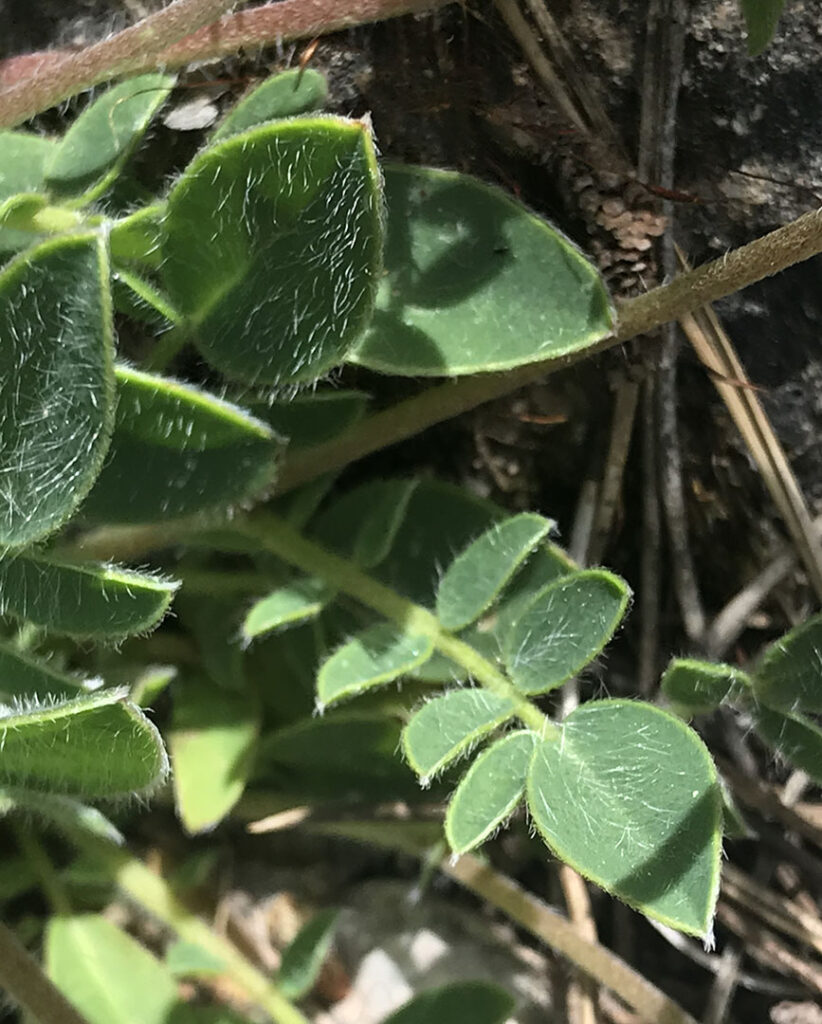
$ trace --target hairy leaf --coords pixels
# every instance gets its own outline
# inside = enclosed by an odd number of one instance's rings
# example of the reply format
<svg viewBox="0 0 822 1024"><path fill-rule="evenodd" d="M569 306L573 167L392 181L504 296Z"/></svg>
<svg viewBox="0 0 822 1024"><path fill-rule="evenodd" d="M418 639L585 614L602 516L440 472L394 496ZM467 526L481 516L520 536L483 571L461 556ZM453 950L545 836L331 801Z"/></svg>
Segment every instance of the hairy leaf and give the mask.
<svg viewBox="0 0 822 1024"><path fill-rule="evenodd" d="M185 678L175 682L172 723L169 738L177 812L187 832L194 834L209 830L218 824L231 809L243 793L253 765L252 757L260 726L258 709L248 695L218 689L203 679Z"/></svg>
<svg viewBox="0 0 822 1024"><path fill-rule="evenodd" d="M176 984L165 966L141 944L104 917L94 914L68 916L54 915L48 922L45 940L45 963L49 977L90 1024L135 1024L135 1009L139 1007L139 1024L168 1024L177 996Z"/></svg>
<svg viewBox="0 0 822 1024"><path fill-rule="evenodd" d="M293 580L256 601L251 607L244 618L241 628L242 639L247 642L274 630L301 624L317 616L332 595L324 581L314 577L300 577Z"/></svg>
<svg viewBox="0 0 822 1024"><path fill-rule="evenodd" d="M108 459L82 510L86 518L95 522L130 523L160 521L234 506L270 487L274 482L281 444L269 426L236 407L190 385L122 366L117 368L118 401L114 433Z"/></svg>
<svg viewBox="0 0 822 1024"><path fill-rule="evenodd" d="M73 564L48 555L28 552L0 557L0 613L26 620L56 633L82 637L114 640L149 630L159 622L168 608L178 583L117 567L89 563Z"/></svg>
<svg viewBox="0 0 822 1024"><path fill-rule="evenodd" d="M433 642L429 637L413 635L398 631L392 624L381 622L364 630L332 654L320 667L317 678L317 696L321 706L356 695L399 678L426 660L433 651Z"/></svg>
<svg viewBox="0 0 822 1024"><path fill-rule="evenodd" d="M584 704L565 719L560 740L542 740L534 753L527 784L527 802L534 824L555 854L585 876L650 917L691 934L709 936L718 891L722 804L716 773L709 754L697 735L675 716L642 702L604 699Z"/></svg>
<svg viewBox="0 0 822 1024"><path fill-rule="evenodd" d="M707 662L695 659L673 658L661 679L661 691L675 704L691 714L702 714L709 713L717 708L731 695L752 685L750 678L742 671L728 664Z"/></svg>
<svg viewBox="0 0 822 1024"><path fill-rule="evenodd" d="M284 949L277 981L278 987L285 997L293 1001L302 999L310 992L316 982L331 945L339 914L339 910L329 909L315 914L301 929L289 945Z"/></svg>
<svg viewBox="0 0 822 1024"><path fill-rule="evenodd" d="M513 701L481 689L465 689L450 691L429 701L414 713L403 731L403 748L408 762L422 780L427 780L468 750L476 742L512 716L514 708Z"/></svg>
<svg viewBox="0 0 822 1024"><path fill-rule="evenodd" d="M58 703L32 706L30 710L10 711L0 718L0 775L10 784L91 798L116 796L148 790L162 780L167 770L167 758L158 731L136 706L127 701L124 690L108 690Z"/></svg>
<svg viewBox="0 0 822 1024"><path fill-rule="evenodd" d="M101 194L118 175L126 159L143 134L155 112L164 102L175 82L174 77L157 73L149 73L125 81L108 89L78 117L57 145L45 168L46 182L50 190L58 195L79 197L81 203L89 202Z"/></svg>
<svg viewBox="0 0 822 1024"><path fill-rule="evenodd" d="M385 259L388 273L381 283L374 320L348 359L383 372L408 375L454 375L500 370L585 349L611 332L614 320L606 290L594 268L567 238L496 188L455 172L397 165L385 166L388 231Z"/></svg>
<svg viewBox="0 0 822 1024"><path fill-rule="evenodd" d="M385 1020L383 1024L454 1024L502 1024L510 1015L514 1007L514 1001L505 990L489 982L453 982L442 987L421 992Z"/></svg>
<svg viewBox="0 0 822 1024"><path fill-rule="evenodd" d="M756 731L765 742L789 763L805 772L818 784L822 783L822 728L806 717L799 714L785 714L760 706L757 710L754 718Z"/></svg>
<svg viewBox="0 0 822 1024"><path fill-rule="evenodd" d="M251 383L280 384L314 380L341 361L371 315L381 260L380 178L368 124L334 118L295 118L256 128L209 147L191 163L168 197L162 276L174 304L187 317L203 357L228 376Z"/></svg>
<svg viewBox="0 0 822 1024"><path fill-rule="evenodd" d="M322 109L328 97L328 86L325 77L318 71L308 68L294 68L272 76L238 102L229 112L212 136L212 141L217 141L274 119L294 116Z"/></svg>
<svg viewBox="0 0 822 1024"><path fill-rule="evenodd" d="M504 657L511 678L522 692L533 695L550 691L570 679L596 657L612 637L624 615L631 594L627 584L618 577L603 570L584 570L558 580L539 592L512 626L505 640Z"/></svg>
<svg viewBox="0 0 822 1024"><path fill-rule="evenodd" d="M68 697L77 695L83 687L83 680L55 668L48 661L32 657L17 650L8 643L0 642L0 694L3 698L12 697Z"/></svg>
<svg viewBox="0 0 822 1024"><path fill-rule="evenodd" d="M529 513L523 513L493 526L470 544L447 568L438 588L436 606L437 616L447 630L458 630L471 623L489 608L525 559L548 533L554 524L540 516Z"/></svg>
<svg viewBox="0 0 822 1024"><path fill-rule="evenodd" d="M754 671L753 687L757 698L768 707L788 712L797 710L818 712L822 711L822 615L817 615L789 632L771 645Z"/></svg>
<svg viewBox="0 0 822 1024"><path fill-rule="evenodd" d="M537 739L533 732L523 730L508 734L491 745L477 757L459 784L449 804L445 820L445 832L451 850L456 854L462 854L481 844L512 813L523 797L529 766Z"/></svg>
<svg viewBox="0 0 822 1024"><path fill-rule="evenodd" d="M61 527L85 496L98 473L109 442L114 413L114 394L112 318L108 285L109 271L104 239L94 233L56 238L29 250L9 264L0 275L0 533L0 546L25 546Z"/></svg>

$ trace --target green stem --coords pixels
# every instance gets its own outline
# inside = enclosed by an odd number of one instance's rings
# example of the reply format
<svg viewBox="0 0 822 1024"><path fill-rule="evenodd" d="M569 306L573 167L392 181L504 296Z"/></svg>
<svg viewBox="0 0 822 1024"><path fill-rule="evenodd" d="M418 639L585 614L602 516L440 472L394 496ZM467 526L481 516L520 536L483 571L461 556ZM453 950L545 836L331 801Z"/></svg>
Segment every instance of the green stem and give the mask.
<svg viewBox="0 0 822 1024"><path fill-rule="evenodd" d="M122 890L143 908L171 928L179 937L200 947L225 965L226 972L247 994L252 1001L266 1011L277 1024L309 1024L307 1018L283 996L272 982L256 968L228 941L218 935L179 901L163 878L150 871L143 863L115 844L78 828L72 828L70 834L71 841L96 861Z"/></svg>
<svg viewBox="0 0 822 1024"><path fill-rule="evenodd" d="M45 974L41 966L22 945L14 934L4 923L0 922L0 989L7 993L41 1024L89 1024L88 1020L75 1009Z"/></svg>
<svg viewBox="0 0 822 1024"><path fill-rule="evenodd" d="M257 512L234 525L237 532L256 541L265 549L287 563L313 575L319 576L337 589L352 596L405 631L430 638L438 651L463 667L473 679L492 692L513 701L516 715L525 725L547 737L559 737L559 731L543 713L517 691L509 679L471 646L441 628L436 616L360 570L353 564L309 540L284 521L268 513Z"/></svg>
<svg viewBox="0 0 822 1024"><path fill-rule="evenodd" d="M60 915L68 915L72 913L72 907L66 891L51 861L38 838L27 826L13 822L12 826L18 847L35 871L40 884L54 913Z"/></svg>
<svg viewBox="0 0 822 1024"><path fill-rule="evenodd" d="M816 210L714 261L689 272L620 306L616 333L570 356L539 361L509 371L467 377L441 384L362 421L332 441L303 450L288 459L277 483L280 494L330 471L337 470L362 457L417 434L431 426L514 391L528 383L546 377L603 350L652 331L665 324L822 251L822 210Z"/></svg>

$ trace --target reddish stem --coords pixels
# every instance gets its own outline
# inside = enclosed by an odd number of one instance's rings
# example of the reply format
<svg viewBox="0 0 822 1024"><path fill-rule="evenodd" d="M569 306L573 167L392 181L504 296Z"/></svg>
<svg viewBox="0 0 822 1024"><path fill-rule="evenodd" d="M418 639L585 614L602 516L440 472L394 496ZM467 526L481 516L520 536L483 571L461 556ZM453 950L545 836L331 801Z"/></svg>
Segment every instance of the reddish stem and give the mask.
<svg viewBox="0 0 822 1024"><path fill-rule="evenodd" d="M193 61L210 60L235 52L242 47L254 47L280 41L311 38L357 25L437 8L454 0L285 0L227 15L213 22L215 16L233 4L233 0L180 0L125 31L76 53L48 51L19 56L0 62L0 127L12 126L97 83L125 73L137 73L159 67L176 68Z"/></svg>

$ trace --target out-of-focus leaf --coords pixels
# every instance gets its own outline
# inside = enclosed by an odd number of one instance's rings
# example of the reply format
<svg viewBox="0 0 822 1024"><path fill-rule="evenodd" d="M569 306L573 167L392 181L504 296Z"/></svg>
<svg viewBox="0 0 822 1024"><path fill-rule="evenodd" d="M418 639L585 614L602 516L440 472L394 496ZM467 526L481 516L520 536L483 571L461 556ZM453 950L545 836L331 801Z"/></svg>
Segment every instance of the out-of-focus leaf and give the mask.
<svg viewBox="0 0 822 1024"><path fill-rule="evenodd" d="M328 97L328 86L325 77L319 72L310 68L295 68L272 76L238 102L227 115L212 135L212 141L217 141L273 119L294 116L322 109Z"/></svg>
<svg viewBox="0 0 822 1024"><path fill-rule="evenodd" d="M34 697L66 697L75 696L83 689L83 680L55 668L47 661L21 653L9 644L0 642L0 694L2 698L15 697L21 698Z"/></svg>
<svg viewBox="0 0 822 1024"><path fill-rule="evenodd" d="M822 615L816 615L774 642L754 670L753 689L758 700L769 707L787 712L798 711L822 712Z"/></svg>
<svg viewBox="0 0 822 1024"><path fill-rule="evenodd" d="M272 631L301 624L316 617L332 595L325 582L314 577L300 577L292 580L256 601L251 607L244 618L241 628L242 639L247 642Z"/></svg>
<svg viewBox="0 0 822 1024"><path fill-rule="evenodd" d="M253 413L270 424L278 434L288 441L289 449L294 450L332 440L363 417L370 397L362 391L335 391L321 391L305 395L298 395L287 400L279 399L266 404L253 402L250 407Z"/></svg>
<svg viewBox="0 0 822 1024"><path fill-rule="evenodd" d="M296 936L283 952L277 983L284 996L293 1001L301 999L309 993L316 981L330 948L339 914L338 910L330 909L315 914L300 930Z"/></svg>
<svg viewBox="0 0 822 1024"><path fill-rule="evenodd" d="M784 0L741 0L741 7L745 22L747 34L747 48L750 56L757 56L766 48L771 41L775 33L778 21L784 6Z"/></svg>
<svg viewBox="0 0 822 1024"><path fill-rule="evenodd" d="M460 1024L500 1024L508 1018L514 1007L514 999L499 986L484 982L455 982L445 986L420 993L385 1020L383 1024Z"/></svg>
<svg viewBox="0 0 822 1024"><path fill-rule="evenodd" d="M767 744L792 765L804 771L818 784L822 783L822 729L802 714L785 714L760 706L756 712L754 721L757 733Z"/></svg>
<svg viewBox="0 0 822 1024"><path fill-rule="evenodd" d="M2 158L0 165L0 203L16 194L38 192L44 185L44 167L57 144L54 140L20 131L0 131L0 151ZM27 232L4 228L0 228L0 258L31 245L36 240Z"/></svg>

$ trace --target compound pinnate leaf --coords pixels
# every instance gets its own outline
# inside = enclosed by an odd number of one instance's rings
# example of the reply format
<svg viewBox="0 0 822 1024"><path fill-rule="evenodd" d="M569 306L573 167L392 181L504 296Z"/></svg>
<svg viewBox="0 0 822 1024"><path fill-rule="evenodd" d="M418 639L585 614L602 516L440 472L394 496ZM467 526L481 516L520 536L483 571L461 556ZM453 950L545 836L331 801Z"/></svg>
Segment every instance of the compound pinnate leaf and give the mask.
<svg viewBox="0 0 822 1024"><path fill-rule="evenodd" d="M293 580L256 601L248 611L241 626L241 636L244 641L248 642L274 630L301 624L318 616L332 594L325 582L315 577L304 577Z"/></svg>
<svg viewBox="0 0 822 1024"><path fill-rule="evenodd" d="M541 516L529 513L524 513L492 526L458 555L446 570L438 588L436 610L440 622L447 630L458 630L476 620L496 599L501 591L534 548L550 531L554 524Z"/></svg>
<svg viewBox="0 0 822 1024"><path fill-rule="evenodd" d="M524 609L505 637L504 657L511 678L523 693L533 695L548 692L570 679L596 657L613 636L623 617L630 597L630 590L622 579L603 570L584 570L562 578L544 588Z"/></svg>
<svg viewBox="0 0 822 1024"><path fill-rule="evenodd" d="M301 928L296 936L284 950L277 979L278 987L286 998L293 1001L299 1000L309 993L316 981L330 948L339 914L339 910L329 909L316 914Z"/></svg>
<svg viewBox="0 0 822 1024"><path fill-rule="evenodd" d="M364 630L333 653L320 667L317 678L317 694L319 705L324 706L347 697L351 697L399 678L427 660L433 651L433 641L428 637L408 634L387 623L379 623Z"/></svg>
<svg viewBox="0 0 822 1024"><path fill-rule="evenodd" d="M527 804L533 820L546 843L560 858L585 876L650 917L688 933L704 936L710 934L719 881L722 803L716 772L708 753L698 736L675 716L642 702L604 699L583 705L565 719L559 740L543 740L535 750L527 783Z"/></svg>
<svg viewBox="0 0 822 1024"><path fill-rule="evenodd" d="M385 169L388 231L385 259L388 273L379 288L376 311L369 328L348 359L383 372L408 375L454 375L501 370L582 350L612 332L613 315L605 288L597 272L568 239L499 190L459 173L389 164Z"/></svg>
<svg viewBox="0 0 822 1024"><path fill-rule="evenodd" d="M47 555L29 552L0 557L0 612L45 628L52 632L71 636L115 640L150 630L160 621L170 604L178 583L118 567L91 563L73 564Z"/></svg>
<svg viewBox="0 0 822 1024"><path fill-rule="evenodd" d="M382 1024L431 1024L443 1022L450 1024L500 1024L508 1018L514 1007L514 1001L508 993L498 986L482 982L455 982L445 986L420 993L385 1020Z"/></svg>
<svg viewBox="0 0 822 1024"><path fill-rule="evenodd" d="M341 362L371 316L381 261L382 228L379 173L370 128L365 122L326 117L290 119L255 128L210 147L194 159L170 193L167 203L162 277L173 303L187 318L203 357L228 376L251 383L279 384L313 380Z"/></svg>
<svg viewBox="0 0 822 1024"><path fill-rule="evenodd" d="M203 832L217 825L242 795L253 764L253 751L259 732L259 711L247 694L218 689L202 678L177 680L174 690L173 718L169 740L177 812L184 827L191 834Z"/></svg>
<svg viewBox="0 0 822 1024"><path fill-rule="evenodd" d="M757 698L768 707L784 711L822 711L822 615L816 615L773 643L755 669L753 687Z"/></svg>
<svg viewBox="0 0 822 1024"><path fill-rule="evenodd" d="M117 370L118 405L109 456L83 508L83 517L94 522L133 523L158 521L229 508L272 486L282 445L269 426L235 406L190 385L120 366Z"/></svg>
<svg viewBox="0 0 822 1024"><path fill-rule="evenodd" d="M81 202L88 202L100 195L116 177L129 154L144 132L157 109L163 104L175 82L175 78L157 73L149 73L125 81L107 90L78 117L57 145L45 168L46 183L51 191L62 196L79 196Z"/></svg>
<svg viewBox="0 0 822 1024"><path fill-rule="evenodd" d="M56 142L44 137L18 131L0 131L0 151L3 155L0 171L0 205L5 200L19 193L32 193L42 188L44 180L44 167L56 146ZM0 256L18 251L36 240L27 232L4 228L0 228Z"/></svg>
<svg viewBox="0 0 822 1024"><path fill-rule="evenodd" d="M283 72L268 79L237 103L228 114L212 135L212 141L220 140L271 120L303 114L322 109L327 99L328 87L326 79L320 72L309 68L298 68Z"/></svg>
<svg viewBox="0 0 822 1024"><path fill-rule="evenodd" d="M756 731L767 744L793 766L804 771L817 783L822 783L822 729L811 720L800 714L785 714L760 706L756 711L754 718Z"/></svg>
<svg viewBox="0 0 822 1024"><path fill-rule="evenodd" d="M741 6L745 21L747 34L747 47L749 55L756 56L766 48L772 39L784 5L784 0L741 0Z"/></svg>
<svg viewBox="0 0 822 1024"><path fill-rule="evenodd" d="M37 541L62 525L91 488L107 449L114 416L113 333L108 281L109 271L104 239L98 235L85 234L51 240L29 250L9 264L0 275L0 532L0 546L17 547Z"/></svg>
<svg viewBox="0 0 822 1024"><path fill-rule="evenodd" d="M20 652L7 643L0 642L0 694L4 698L11 697L35 697L76 696L83 686L83 680L60 671L51 666L48 662Z"/></svg>
<svg viewBox="0 0 822 1024"><path fill-rule="evenodd" d="M422 780L427 780L445 767L467 750L477 741L510 718L514 711L514 701L481 689L464 689L451 691L429 701L414 713L403 731L403 748L408 762Z"/></svg>
<svg viewBox="0 0 822 1024"><path fill-rule="evenodd" d="M691 714L709 713L717 708L734 692L751 686L752 682L744 672L728 664L707 662L695 659L674 658L669 664L661 680L661 689L668 699Z"/></svg>
<svg viewBox="0 0 822 1024"><path fill-rule="evenodd" d="M514 810L523 796L529 766L537 739L533 732L522 730L510 734L496 741L477 757L459 784L449 804L445 820L446 837L453 853L462 854L481 844Z"/></svg>
<svg viewBox="0 0 822 1024"><path fill-rule="evenodd" d="M128 701L124 690L107 690L59 703L46 704L26 710L12 710L0 718L0 776L9 784L90 798L110 797L149 790L162 780L167 771L167 758L158 731L137 707Z"/></svg>
<svg viewBox="0 0 822 1024"><path fill-rule="evenodd" d="M133 1024L138 1006L140 1024L167 1024L172 1018L172 1009L177 1000L177 986L170 972L152 953L110 921L99 915L87 914L70 916L56 915L49 920L45 938L45 963L49 977L90 1024Z"/></svg>

